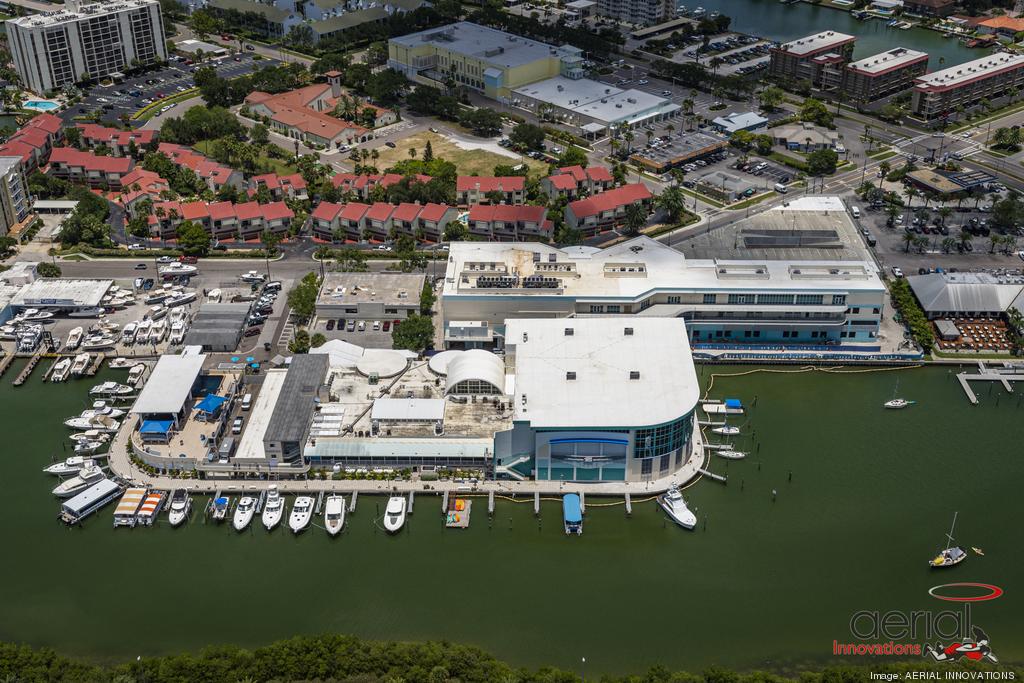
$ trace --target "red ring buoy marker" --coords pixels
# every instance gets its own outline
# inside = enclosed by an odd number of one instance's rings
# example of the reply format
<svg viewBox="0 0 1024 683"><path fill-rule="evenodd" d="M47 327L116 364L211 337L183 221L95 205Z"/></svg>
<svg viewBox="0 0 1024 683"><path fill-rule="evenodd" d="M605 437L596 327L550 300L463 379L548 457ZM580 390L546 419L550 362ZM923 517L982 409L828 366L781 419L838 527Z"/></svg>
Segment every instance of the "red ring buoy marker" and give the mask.
<svg viewBox="0 0 1024 683"><path fill-rule="evenodd" d="M977 602L993 600L1003 595L1004 591L1002 588L991 584L974 582L958 582L934 586L928 590L929 595L937 599L946 601L963 602ZM983 589L989 592L974 596L966 596L962 597L943 595L939 591L948 588L956 588L959 587L966 587Z"/></svg>

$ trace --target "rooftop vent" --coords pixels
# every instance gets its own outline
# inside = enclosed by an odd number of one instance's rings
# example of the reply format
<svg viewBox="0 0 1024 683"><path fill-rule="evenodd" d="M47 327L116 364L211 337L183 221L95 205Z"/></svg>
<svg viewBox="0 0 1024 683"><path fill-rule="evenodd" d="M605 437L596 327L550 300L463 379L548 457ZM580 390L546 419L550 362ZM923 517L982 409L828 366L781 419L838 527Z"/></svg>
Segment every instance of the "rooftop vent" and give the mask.
<svg viewBox="0 0 1024 683"><path fill-rule="evenodd" d="M564 329L564 335L567 336L574 336L574 328L568 327Z"/></svg>
<svg viewBox="0 0 1024 683"><path fill-rule="evenodd" d="M640 378L640 372L638 371L630 371L629 375L629 379L632 380L639 380Z"/></svg>
<svg viewBox="0 0 1024 683"><path fill-rule="evenodd" d="M625 329L624 327L624 332L625 336L633 336L635 330L631 327L626 327Z"/></svg>
<svg viewBox="0 0 1024 683"><path fill-rule="evenodd" d="M566 374L566 380L575 380L576 378L576 372L574 371L567 371Z"/></svg>

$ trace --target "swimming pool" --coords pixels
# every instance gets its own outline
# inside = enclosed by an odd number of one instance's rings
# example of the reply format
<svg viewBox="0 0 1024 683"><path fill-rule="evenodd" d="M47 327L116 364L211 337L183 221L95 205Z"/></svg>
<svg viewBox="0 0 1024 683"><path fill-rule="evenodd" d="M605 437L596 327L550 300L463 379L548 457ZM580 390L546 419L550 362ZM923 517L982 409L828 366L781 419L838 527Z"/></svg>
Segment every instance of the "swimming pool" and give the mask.
<svg viewBox="0 0 1024 683"><path fill-rule="evenodd" d="M30 100L23 103L22 107L26 109L32 109L44 111L50 111L59 108L60 105L54 102L37 100Z"/></svg>

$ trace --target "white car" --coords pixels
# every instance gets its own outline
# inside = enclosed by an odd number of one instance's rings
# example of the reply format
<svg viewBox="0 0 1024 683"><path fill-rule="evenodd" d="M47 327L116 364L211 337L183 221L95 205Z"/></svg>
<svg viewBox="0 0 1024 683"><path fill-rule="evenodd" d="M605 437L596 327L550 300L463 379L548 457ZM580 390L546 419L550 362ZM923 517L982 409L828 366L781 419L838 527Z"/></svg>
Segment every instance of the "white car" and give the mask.
<svg viewBox="0 0 1024 683"><path fill-rule="evenodd" d="M365 330L366 324L365 326L365 321L359 321L358 325L357 327L359 332L361 332Z"/></svg>
<svg viewBox="0 0 1024 683"><path fill-rule="evenodd" d="M1024 260L1024 251L1018 251L1017 254L1018 257L1022 260Z"/></svg>
<svg viewBox="0 0 1024 683"><path fill-rule="evenodd" d="M903 278L904 276L903 271L897 266L892 266L891 270L895 278Z"/></svg>
<svg viewBox="0 0 1024 683"><path fill-rule="evenodd" d="M136 243L135 244L131 244L126 247L130 250L140 250L145 248L142 244Z"/></svg>

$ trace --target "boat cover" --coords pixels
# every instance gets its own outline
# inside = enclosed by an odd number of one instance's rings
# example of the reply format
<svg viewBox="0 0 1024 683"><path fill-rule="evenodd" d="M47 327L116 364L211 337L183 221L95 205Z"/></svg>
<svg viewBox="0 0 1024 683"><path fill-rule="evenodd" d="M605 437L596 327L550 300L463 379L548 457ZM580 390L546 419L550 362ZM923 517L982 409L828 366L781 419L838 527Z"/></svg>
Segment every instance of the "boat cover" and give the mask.
<svg viewBox="0 0 1024 683"><path fill-rule="evenodd" d="M578 523L582 521L581 509L579 496L576 494L566 494L563 498L563 511L564 521L570 523Z"/></svg>
<svg viewBox="0 0 1024 683"><path fill-rule="evenodd" d="M742 406L740 399L734 399L726 398L725 401L725 406L728 408L741 408Z"/></svg>
<svg viewBox="0 0 1024 683"><path fill-rule="evenodd" d="M209 414L215 413L227 400L227 398L214 394L209 394L195 405L195 410Z"/></svg>
<svg viewBox="0 0 1024 683"><path fill-rule="evenodd" d="M173 421L167 420L145 420L140 427L140 433L145 434L167 434L171 429L173 425Z"/></svg>

